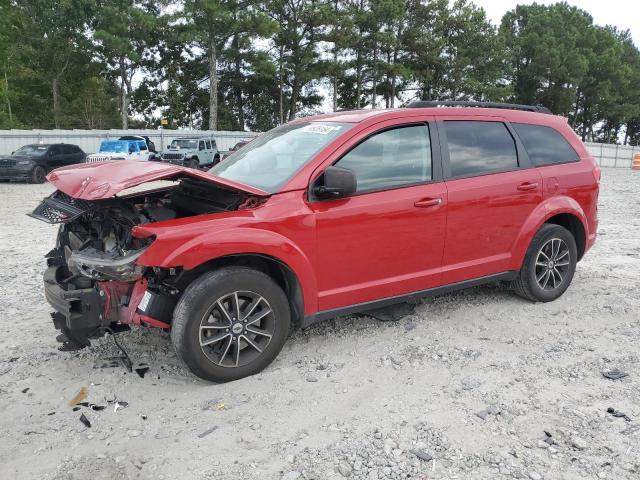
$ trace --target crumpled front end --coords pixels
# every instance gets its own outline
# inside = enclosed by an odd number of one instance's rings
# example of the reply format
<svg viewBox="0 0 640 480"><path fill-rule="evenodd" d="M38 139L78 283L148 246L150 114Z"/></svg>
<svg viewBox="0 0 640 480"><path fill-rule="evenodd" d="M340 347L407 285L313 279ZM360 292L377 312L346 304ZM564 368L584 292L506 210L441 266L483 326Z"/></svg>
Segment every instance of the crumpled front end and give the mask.
<svg viewBox="0 0 640 480"><path fill-rule="evenodd" d="M55 327L62 332L58 337L66 349L82 348L89 345L91 339L99 337L110 331L115 332L134 324L170 329L174 308L185 286L184 279L189 273L180 268L163 268L138 264L138 259L153 246L156 240L153 236L137 237L135 226L159 223L167 224L184 217L235 210L252 204L250 195L217 184L187 177L182 177L160 187L154 185L127 195L93 200L84 200L58 190L44 200L30 215L45 222L60 225L56 245L46 256L47 268L44 277L45 297L55 311L52 316Z"/></svg>

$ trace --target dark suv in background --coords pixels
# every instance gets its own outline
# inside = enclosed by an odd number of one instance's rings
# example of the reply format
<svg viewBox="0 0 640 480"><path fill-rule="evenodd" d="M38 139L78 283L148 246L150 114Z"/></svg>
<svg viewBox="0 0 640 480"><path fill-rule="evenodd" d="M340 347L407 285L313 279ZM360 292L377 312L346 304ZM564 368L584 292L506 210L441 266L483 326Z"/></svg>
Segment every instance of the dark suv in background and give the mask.
<svg viewBox="0 0 640 480"><path fill-rule="evenodd" d="M44 183L47 173L56 168L84 162L86 155L77 145L65 144L31 144L22 147L8 156L0 156L0 180L24 180L34 183Z"/></svg>

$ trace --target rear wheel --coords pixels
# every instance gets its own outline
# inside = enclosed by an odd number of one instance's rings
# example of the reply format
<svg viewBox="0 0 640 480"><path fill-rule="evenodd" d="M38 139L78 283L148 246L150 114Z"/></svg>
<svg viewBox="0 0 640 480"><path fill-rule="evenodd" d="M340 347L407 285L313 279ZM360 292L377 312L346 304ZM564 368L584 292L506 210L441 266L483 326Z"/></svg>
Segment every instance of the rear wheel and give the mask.
<svg viewBox="0 0 640 480"><path fill-rule="evenodd" d="M46 180L46 170L41 166L36 166L32 171L31 173L30 182L36 184L40 184L45 182Z"/></svg>
<svg viewBox="0 0 640 480"><path fill-rule="evenodd" d="M267 275L259 271L244 267L227 267L211 272L205 273L187 288L175 309L171 337L178 356L195 375L206 380L217 382L225 382L239 379L259 372L271 363L282 349L290 329L290 310L286 296L280 287Z"/></svg>
<svg viewBox="0 0 640 480"><path fill-rule="evenodd" d="M514 289L517 294L530 300L546 302L554 300L563 294L569 286L574 275L577 262L577 251L575 239L569 231L561 226L553 224L546 224L541 227L532 240L517 279L513 283Z"/></svg>

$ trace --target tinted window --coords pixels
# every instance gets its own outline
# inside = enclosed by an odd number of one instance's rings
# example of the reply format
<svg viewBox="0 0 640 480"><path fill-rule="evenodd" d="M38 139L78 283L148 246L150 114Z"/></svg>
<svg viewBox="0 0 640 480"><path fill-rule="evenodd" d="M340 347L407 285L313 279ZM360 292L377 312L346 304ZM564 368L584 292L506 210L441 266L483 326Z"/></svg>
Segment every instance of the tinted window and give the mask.
<svg viewBox="0 0 640 480"><path fill-rule="evenodd" d="M512 124L524 146L532 163L537 166L576 161L580 159L576 152L560 133L553 128L539 125L523 124Z"/></svg>
<svg viewBox="0 0 640 480"><path fill-rule="evenodd" d="M206 142L206 147L207 149L211 149L211 143L208 139Z"/></svg>
<svg viewBox="0 0 640 480"><path fill-rule="evenodd" d="M452 177L479 174L490 172L517 169L518 163L515 142L505 125L500 122L462 121L444 121L447 138Z"/></svg>
<svg viewBox="0 0 640 480"><path fill-rule="evenodd" d="M203 141L199 141L199 150L204 150L205 148L205 142Z"/></svg>
<svg viewBox="0 0 640 480"><path fill-rule="evenodd" d="M70 145L65 145L61 148L63 148L63 153L68 155L77 153L77 147Z"/></svg>
<svg viewBox="0 0 640 480"><path fill-rule="evenodd" d="M216 143L214 139L211 140L211 145L213 149L216 149L217 148Z"/></svg>
<svg viewBox="0 0 640 480"><path fill-rule="evenodd" d="M427 125L415 125L387 130L377 134L365 140L350 151L337 162L338 166L353 170L357 176L357 192L389 188L404 185L414 184L431 180L432 176L432 164L429 131Z"/></svg>
<svg viewBox="0 0 640 480"><path fill-rule="evenodd" d="M51 146L49 150L51 155L58 155L63 153L62 151L62 147L60 146Z"/></svg>

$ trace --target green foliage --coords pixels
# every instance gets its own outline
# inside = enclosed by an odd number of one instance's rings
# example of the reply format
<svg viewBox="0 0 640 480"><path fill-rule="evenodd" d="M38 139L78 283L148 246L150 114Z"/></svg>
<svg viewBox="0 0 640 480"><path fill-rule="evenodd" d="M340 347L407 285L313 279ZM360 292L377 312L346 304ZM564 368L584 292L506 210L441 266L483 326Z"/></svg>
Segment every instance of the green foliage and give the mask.
<svg viewBox="0 0 640 480"><path fill-rule="evenodd" d="M322 111L349 108L390 108L418 99L491 100L543 105L566 117L583 140L640 143L640 54L627 32L594 25L590 14L566 3L519 5L505 14L498 29L487 20L484 10L467 0L182 0L178 2L141 0L0 0L0 128L75 128L158 127L163 117L172 129L181 127L244 130L267 130L289 119Z"/></svg>

